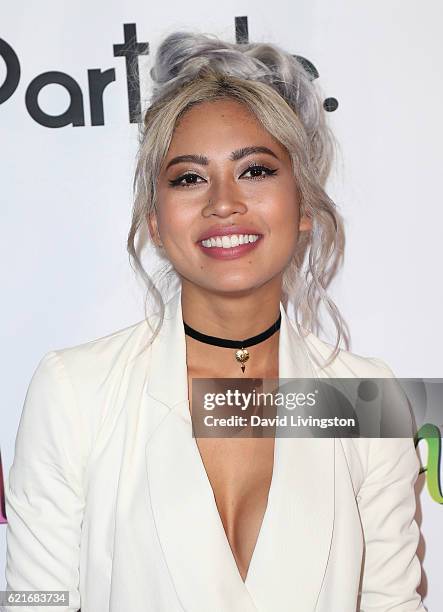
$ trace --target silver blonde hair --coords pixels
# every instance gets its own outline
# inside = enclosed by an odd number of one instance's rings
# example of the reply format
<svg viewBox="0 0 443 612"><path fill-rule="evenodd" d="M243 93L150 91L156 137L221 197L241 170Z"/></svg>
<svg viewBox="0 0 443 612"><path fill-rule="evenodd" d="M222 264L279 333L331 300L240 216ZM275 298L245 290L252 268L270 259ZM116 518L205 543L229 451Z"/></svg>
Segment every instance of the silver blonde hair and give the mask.
<svg viewBox="0 0 443 612"><path fill-rule="evenodd" d="M310 331L317 332L323 328L320 313L322 306L331 319L336 331L335 347L322 367L333 361L339 350L341 341L348 345L347 326L338 309L327 293L327 288L342 262L345 240L342 218L324 188L332 165L336 143L328 126L320 94L300 61L276 45L261 43L228 43L212 35L176 31L168 36L159 45L150 74L153 81L153 93L139 128L139 147L134 182L134 205L127 245L131 266L141 275L147 286L147 299L150 295L156 303L160 317L158 325L153 331L152 341L160 330L164 317L164 304L160 283L175 273L169 261L151 278L143 266L141 252L150 238L147 220L157 207L157 180L177 123L186 111L199 103L227 98L237 100L246 106L269 133L288 150L299 192L301 212L312 218L312 230L301 233L296 251L283 276L283 303L286 308L290 300L294 302L294 319L302 339Z"/></svg>

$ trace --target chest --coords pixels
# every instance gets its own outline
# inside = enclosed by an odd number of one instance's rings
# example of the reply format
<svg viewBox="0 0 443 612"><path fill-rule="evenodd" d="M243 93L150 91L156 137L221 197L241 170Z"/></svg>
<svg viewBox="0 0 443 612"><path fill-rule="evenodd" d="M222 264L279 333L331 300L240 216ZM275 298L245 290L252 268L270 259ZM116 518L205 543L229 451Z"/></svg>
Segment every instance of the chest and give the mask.
<svg viewBox="0 0 443 612"><path fill-rule="evenodd" d="M203 465L213 493L220 519L241 577L245 580L266 510L274 465L274 438L240 437L195 438ZM189 400L192 413L192 394L190 390ZM191 391L191 377L188 378L188 386Z"/></svg>

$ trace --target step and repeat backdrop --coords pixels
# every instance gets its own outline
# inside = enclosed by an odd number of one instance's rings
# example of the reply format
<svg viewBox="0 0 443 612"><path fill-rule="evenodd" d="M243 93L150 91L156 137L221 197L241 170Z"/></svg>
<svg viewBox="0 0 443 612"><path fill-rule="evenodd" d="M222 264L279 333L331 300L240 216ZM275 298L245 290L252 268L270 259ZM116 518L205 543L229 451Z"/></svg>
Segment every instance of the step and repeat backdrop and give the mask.
<svg viewBox="0 0 443 612"><path fill-rule="evenodd" d="M149 69L160 39L177 29L216 34L230 41L274 41L305 60L322 93L329 122L339 142L338 159L327 188L346 220L347 240L345 263L331 291L350 326L353 352L383 358L399 377L439 378L443 376L441 316L441 229L443 221L441 187L442 140L441 103L443 96L441 24L443 8L438 1L390 0L352 2L348 0L274 0L271 5L262 0L251 3L227 0L215 11L203 1L148 3L138 0L65 3L47 0L41 2L11 3L2 6L0 25L0 129L2 313L1 365L3 398L0 417L0 590L5 588L4 574L6 518L3 485L13 459L15 437L28 384L38 362L45 352L98 338L143 319L143 287L130 268L125 248L130 219L137 138L137 103L149 98ZM442 610L443 594L440 572L443 535L441 440L442 415L425 424L417 448L423 467L416 485L417 520L422 532L419 550L424 575L419 589L429 610ZM137 58L141 90L130 84L130 64Z"/></svg>

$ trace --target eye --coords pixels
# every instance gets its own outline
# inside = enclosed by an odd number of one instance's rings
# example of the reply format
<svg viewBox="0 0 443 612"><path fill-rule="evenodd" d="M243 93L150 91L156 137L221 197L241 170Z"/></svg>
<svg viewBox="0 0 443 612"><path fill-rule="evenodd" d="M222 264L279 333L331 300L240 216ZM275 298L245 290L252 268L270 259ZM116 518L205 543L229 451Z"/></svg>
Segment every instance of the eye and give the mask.
<svg viewBox="0 0 443 612"><path fill-rule="evenodd" d="M277 173L277 169L271 169L261 164L251 164L239 177L244 177L248 180L261 180L268 176L272 176ZM199 184L198 180L199 178L204 182L198 174L192 172L188 172L181 175L175 179L169 180L168 182L171 187L192 187ZM244 176L248 173L252 173L252 176L248 177Z"/></svg>
<svg viewBox="0 0 443 612"><path fill-rule="evenodd" d="M271 169L263 165L257 164L252 164L240 175L241 177L250 172L253 176L247 177L247 180L260 180L266 178L266 176L272 176L277 173L277 169Z"/></svg>
<svg viewBox="0 0 443 612"><path fill-rule="evenodd" d="M169 185L173 187L191 187L198 184L196 179L200 178L198 174L188 172L172 180L169 180ZM182 182L184 179L185 183Z"/></svg>

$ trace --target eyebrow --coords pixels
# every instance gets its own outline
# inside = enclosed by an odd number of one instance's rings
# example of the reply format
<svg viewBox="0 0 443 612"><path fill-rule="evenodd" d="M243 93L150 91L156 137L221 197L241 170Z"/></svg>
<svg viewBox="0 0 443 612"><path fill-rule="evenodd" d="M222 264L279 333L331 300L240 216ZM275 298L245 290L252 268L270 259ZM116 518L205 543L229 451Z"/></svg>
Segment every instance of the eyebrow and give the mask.
<svg viewBox="0 0 443 612"><path fill-rule="evenodd" d="M228 158L232 161L236 161L252 154L263 153L268 154L278 159L277 155L270 149L264 146L251 146L238 149L232 152ZM165 169L165 171L174 165L183 162L193 162L197 164L206 166L210 163L206 156L193 154L188 154L186 155L182 155L175 157L169 161Z"/></svg>

